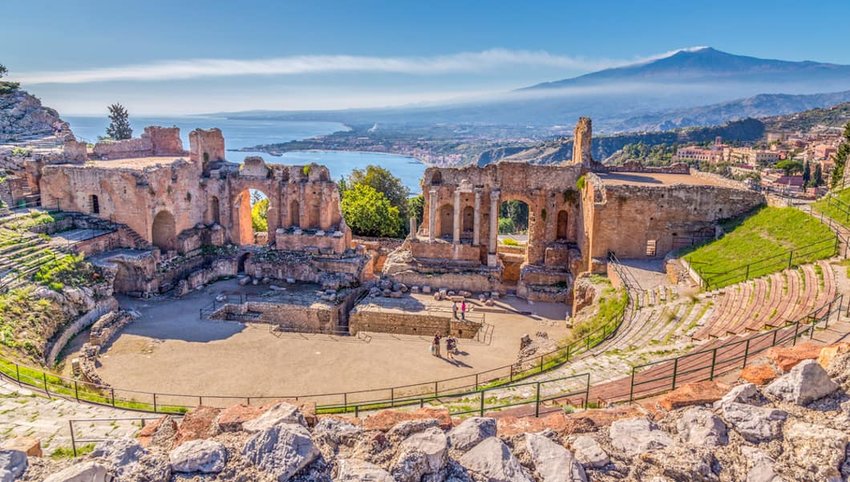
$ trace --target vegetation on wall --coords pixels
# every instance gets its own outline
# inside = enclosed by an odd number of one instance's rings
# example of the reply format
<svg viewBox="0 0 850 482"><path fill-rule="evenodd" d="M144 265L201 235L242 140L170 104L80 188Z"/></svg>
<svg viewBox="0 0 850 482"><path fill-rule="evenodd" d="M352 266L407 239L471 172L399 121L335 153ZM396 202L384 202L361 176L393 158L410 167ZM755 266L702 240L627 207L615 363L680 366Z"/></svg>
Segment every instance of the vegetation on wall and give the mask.
<svg viewBox="0 0 850 482"><path fill-rule="evenodd" d="M65 317L59 304L44 298L37 298L33 296L34 287L29 286L15 289L0 295L0 345L9 349L17 351L35 360L40 360L43 355L43 348L47 340L46 336L55 332L57 328L65 323Z"/></svg>
<svg viewBox="0 0 850 482"><path fill-rule="evenodd" d="M521 201L515 200L509 200L501 204L498 225L500 234L513 234L526 232L528 228L528 222L529 212L527 204Z"/></svg>
<svg viewBox="0 0 850 482"><path fill-rule="evenodd" d="M597 297L597 308L593 315L586 319L580 321L574 325L567 340L569 342L580 339L610 323L614 323L624 315L628 302L627 292L623 289L615 289L612 285L609 279L598 275L593 275L590 280L596 285L602 288L601 294Z"/></svg>
<svg viewBox="0 0 850 482"><path fill-rule="evenodd" d="M60 291L66 286L78 287L79 286L88 286L100 280L100 275L93 265L84 261L84 256L82 253L77 255L70 254L66 255L57 255L54 259L43 264L33 277L33 281L44 285L56 291Z"/></svg>
<svg viewBox="0 0 850 482"><path fill-rule="evenodd" d="M0 81L0 95L5 94L11 93L19 88L19 83L6 81ZM8 69L2 64L0 64L0 80L8 73Z"/></svg>

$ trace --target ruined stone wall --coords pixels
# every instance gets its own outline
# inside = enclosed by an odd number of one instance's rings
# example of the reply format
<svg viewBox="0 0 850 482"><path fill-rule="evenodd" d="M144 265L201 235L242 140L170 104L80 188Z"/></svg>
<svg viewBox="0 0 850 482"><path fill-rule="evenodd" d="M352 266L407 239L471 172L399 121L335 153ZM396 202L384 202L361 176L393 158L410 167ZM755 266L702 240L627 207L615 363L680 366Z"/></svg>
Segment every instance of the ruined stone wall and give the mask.
<svg viewBox="0 0 850 482"><path fill-rule="evenodd" d="M572 164L586 167L590 167L592 163L591 147L592 135L592 123L590 118L584 117L580 117L575 128L574 133Z"/></svg>
<svg viewBox="0 0 850 482"><path fill-rule="evenodd" d="M622 172L645 173L674 174L691 174L690 168L687 164L681 163L677 163L666 166L644 166L640 161L626 161L623 165L617 166L604 165L604 170L608 172Z"/></svg>
<svg viewBox="0 0 850 482"><path fill-rule="evenodd" d="M47 206L57 206L64 211L73 211L86 213L126 225L147 241L165 250L177 249L177 234L203 222L206 208L204 191L199 184L199 171L194 164L183 160L177 160L142 169L127 167L100 167L98 163L81 166L59 165L45 166L42 171L41 188L42 203ZM166 236L155 239L155 227L166 226ZM93 212L93 196L97 197L98 213Z"/></svg>
<svg viewBox="0 0 850 482"><path fill-rule="evenodd" d="M591 175L584 196L585 251L587 256L603 262L609 252L614 252L621 258L662 257L676 246L676 237L687 237L714 233L714 226L718 221L743 214L764 203L764 196L754 191L709 185L605 185L598 177ZM651 241L655 241L655 256L647 256L647 248Z"/></svg>
<svg viewBox="0 0 850 482"><path fill-rule="evenodd" d="M356 308L349 313L349 333L354 334L360 332L387 333L410 335L431 336L438 333L443 336L452 335L459 338L471 339L475 337L480 326L478 323L454 321L444 315L438 315L415 313L409 313L393 311L381 312L373 310L362 310Z"/></svg>
<svg viewBox="0 0 850 482"><path fill-rule="evenodd" d="M461 168L428 168L424 176L425 211L416 240L420 242L431 238L431 229L435 230L432 237L453 242L456 230L461 243L437 244L427 249L434 258L467 260L471 258L455 247L459 244L478 247L481 259L488 259L488 254L495 254L496 231L492 229L491 217L497 217L501 204L506 201L517 200L526 203L529 208L529 224L528 263L543 265L546 247L556 241L575 241L577 231L575 219L578 213L578 195L575 184L581 172L581 166L545 166L503 162L480 168L476 166ZM477 245L474 215L477 204L479 215ZM455 204L459 215L455 222Z"/></svg>
<svg viewBox="0 0 850 482"><path fill-rule="evenodd" d="M334 331L339 329L340 323L340 314L336 306L322 303L314 303L308 306L296 303L268 302L260 302L250 301L242 304L227 304L214 314L213 318L228 319L234 319L241 315L249 314L253 315L250 321L278 325L292 331Z"/></svg>
<svg viewBox="0 0 850 482"><path fill-rule="evenodd" d="M135 138L116 141L109 140L98 142L93 149L93 158L103 160L110 160L157 156L182 156L186 154L184 150L178 127L171 127L147 126L139 138ZM79 156L79 146L70 146L72 154ZM69 146L66 142L66 153Z"/></svg>

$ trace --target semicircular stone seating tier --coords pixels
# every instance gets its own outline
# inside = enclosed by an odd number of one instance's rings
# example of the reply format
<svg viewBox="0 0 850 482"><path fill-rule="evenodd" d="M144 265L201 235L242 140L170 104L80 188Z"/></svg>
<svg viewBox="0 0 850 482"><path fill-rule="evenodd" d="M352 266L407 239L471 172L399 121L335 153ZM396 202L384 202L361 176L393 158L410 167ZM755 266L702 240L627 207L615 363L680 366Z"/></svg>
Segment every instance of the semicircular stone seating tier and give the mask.
<svg viewBox="0 0 850 482"><path fill-rule="evenodd" d="M824 260L692 297L670 296L670 292L642 292L648 300L623 323L614 336L578 359L542 374L531 377L529 381L551 381L574 375L591 373L591 385L601 385L591 391L591 399L615 400L628 396L628 382L623 389L622 378L630 373L632 366L658 361L696 351L706 350L765 329L779 326L807 315L817 307L827 305L836 295L835 273L829 262ZM557 381L547 384L545 390L551 392L575 390L575 380L567 380L562 383ZM527 387L508 387L487 394L508 399ZM696 379L702 374L697 371L690 377ZM701 363L698 356L688 363ZM665 366L653 370L670 370Z"/></svg>

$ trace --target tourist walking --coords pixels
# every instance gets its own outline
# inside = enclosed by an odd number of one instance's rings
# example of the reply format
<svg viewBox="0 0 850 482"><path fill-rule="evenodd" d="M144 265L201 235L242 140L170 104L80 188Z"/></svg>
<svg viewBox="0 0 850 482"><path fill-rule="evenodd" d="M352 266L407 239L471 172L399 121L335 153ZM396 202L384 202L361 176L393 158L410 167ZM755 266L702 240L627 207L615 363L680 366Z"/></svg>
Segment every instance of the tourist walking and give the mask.
<svg viewBox="0 0 850 482"><path fill-rule="evenodd" d="M457 341L454 337L450 336L446 338L446 342L447 356L450 360L454 360L454 356L457 350Z"/></svg>
<svg viewBox="0 0 850 482"><path fill-rule="evenodd" d="M435 334L431 347L432 355L437 357L441 357L440 350L440 345L441 337L439 334Z"/></svg>
<svg viewBox="0 0 850 482"><path fill-rule="evenodd" d="M453 319L457 319L458 317L458 306L456 301L453 301L452 303L452 307Z"/></svg>
<svg viewBox="0 0 850 482"><path fill-rule="evenodd" d="M460 308L461 319L465 321L465 313L467 310L467 306L465 302L465 300L462 300Z"/></svg>

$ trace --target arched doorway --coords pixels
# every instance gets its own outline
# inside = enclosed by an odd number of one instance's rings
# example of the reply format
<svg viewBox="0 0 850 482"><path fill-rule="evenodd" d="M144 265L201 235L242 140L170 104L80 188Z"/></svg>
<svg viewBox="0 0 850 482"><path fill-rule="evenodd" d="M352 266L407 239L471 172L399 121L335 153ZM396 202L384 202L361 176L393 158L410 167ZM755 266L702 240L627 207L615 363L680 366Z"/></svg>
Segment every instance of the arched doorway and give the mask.
<svg viewBox="0 0 850 482"><path fill-rule="evenodd" d="M440 237L452 237L453 235L454 209L452 205L448 204L441 207L439 211L440 229L439 228Z"/></svg>
<svg viewBox="0 0 850 482"><path fill-rule="evenodd" d="M244 253L239 257L238 262L237 272L240 273L244 273L245 271L245 266L246 262L250 257L251 253Z"/></svg>
<svg viewBox="0 0 850 482"><path fill-rule="evenodd" d="M236 206L238 210L239 240L239 245L244 245L255 244L264 245L269 242L269 212L271 208L269 197L262 191L255 189L245 189L239 195L236 202Z"/></svg>
<svg viewBox="0 0 850 482"><path fill-rule="evenodd" d="M566 241L568 237L568 216L566 210L561 210L558 212L557 225L557 232L556 236L557 240L562 241Z"/></svg>
<svg viewBox="0 0 850 482"><path fill-rule="evenodd" d="M501 203L499 211L498 228L499 232L497 252L503 266L502 277L502 282L509 285L519 282L522 265L527 261L529 216L529 207L524 201L507 199Z"/></svg>
<svg viewBox="0 0 850 482"><path fill-rule="evenodd" d="M163 251L167 251L176 249L176 225L174 217L169 211L163 210L158 213L154 218L152 228L152 241L154 245L158 247Z"/></svg>

